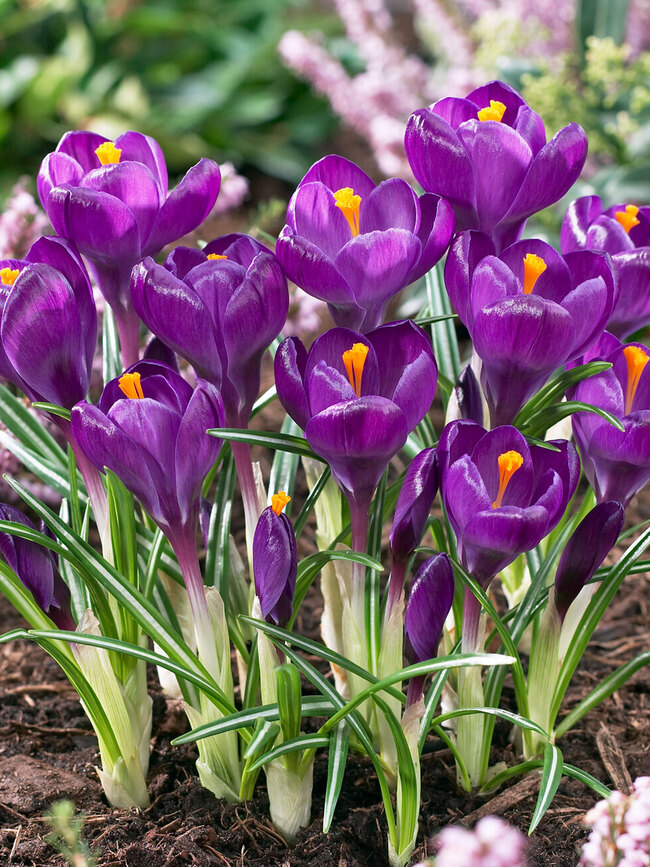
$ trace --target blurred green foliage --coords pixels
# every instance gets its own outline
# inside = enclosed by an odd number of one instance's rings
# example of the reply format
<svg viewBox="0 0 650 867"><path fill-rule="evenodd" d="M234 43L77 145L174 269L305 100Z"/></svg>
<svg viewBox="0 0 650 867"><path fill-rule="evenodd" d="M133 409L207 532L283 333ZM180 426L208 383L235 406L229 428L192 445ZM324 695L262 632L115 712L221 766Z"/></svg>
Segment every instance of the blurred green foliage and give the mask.
<svg viewBox="0 0 650 867"><path fill-rule="evenodd" d="M317 12L308 0L59 0L0 0L0 185L5 191L19 174L36 172L40 161L68 128L87 127L112 137L132 127L155 137L162 145L172 174L180 173L203 155L236 162L291 182L299 179L337 125L327 105L283 67L275 48L283 32L293 26L330 30L340 26L334 17Z"/></svg>

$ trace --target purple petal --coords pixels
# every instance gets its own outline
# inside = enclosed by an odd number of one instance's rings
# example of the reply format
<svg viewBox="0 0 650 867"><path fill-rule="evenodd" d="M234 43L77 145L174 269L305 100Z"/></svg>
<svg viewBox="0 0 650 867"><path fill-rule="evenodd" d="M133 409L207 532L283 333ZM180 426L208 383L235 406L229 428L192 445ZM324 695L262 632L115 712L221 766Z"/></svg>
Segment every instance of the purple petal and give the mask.
<svg viewBox="0 0 650 867"><path fill-rule="evenodd" d="M346 376L340 373L340 371L330 366L326 362L321 360L315 366L311 366L306 381L310 414L314 415L337 403L355 399L357 395Z"/></svg>
<svg viewBox="0 0 650 867"><path fill-rule="evenodd" d="M446 425L441 434L437 448L439 473L441 480L449 466L464 455L471 455L476 444L486 433L485 429L474 421L463 419L453 421Z"/></svg>
<svg viewBox="0 0 650 867"><path fill-rule="evenodd" d="M501 122L510 126L514 126L521 108L527 107L524 100L516 90L504 82L497 80L493 80L469 93L465 99L474 103L477 108L481 109L490 105L491 99L505 104L506 109ZM474 119L478 116L475 110Z"/></svg>
<svg viewBox="0 0 650 867"><path fill-rule="evenodd" d="M67 154L77 161L85 173L99 167L101 163L96 153L96 149L108 140L103 136L92 132L80 130L66 132L58 144L55 152Z"/></svg>
<svg viewBox="0 0 650 867"><path fill-rule="evenodd" d="M143 255L155 255L167 244L177 240L195 229L206 219L213 207L220 189L220 171L216 162L203 157L196 165L190 168L176 188L170 193L161 208L150 235L143 244Z"/></svg>
<svg viewBox="0 0 650 867"><path fill-rule="evenodd" d="M635 249L634 243L623 227L617 220L603 215L595 220L589 228L587 234L586 249L601 250L612 254Z"/></svg>
<svg viewBox="0 0 650 867"><path fill-rule="evenodd" d="M86 174L80 183L81 189L90 189L113 196L127 207L132 214L138 226L141 240L147 239L162 203L162 194L158 183L148 168L140 163L120 162L121 163L107 165Z"/></svg>
<svg viewBox="0 0 650 867"><path fill-rule="evenodd" d="M567 542L559 562L555 579L555 602L562 621L569 607L575 599L580 591L591 579L617 541L624 522L624 510L620 503L615 501L608 501L599 504L583 519Z"/></svg>
<svg viewBox="0 0 650 867"><path fill-rule="evenodd" d="M131 283L131 292L134 308L147 327L167 345L190 362L202 376L217 384L221 381L222 369L218 350L215 341L213 320L208 309L200 297L185 283L175 277L163 267L155 264L152 258L147 258L133 269Z"/></svg>
<svg viewBox="0 0 650 867"><path fill-rule="evenodd" d="M541 117L527 105L524 105L519 108L513 128L526 140L531 148L533 154L537 154L546 143L546 133L544 123Z"/></svg>
<svg viewBox="0 0 650 867"><path fill-rule="evenodd" d="M502 501L503 506L514 506L525 507L530 504L535 473L528 444L523 436L516 428L509 426L501 426L491 430L478 442L472 453L471 458L484 482L491 503L496 501L500 486L500 473L498 461L499 456L509 451L516 451L523 457L523 464L513 473L505 489Z"/></svg>
<svg viewBox="0 0 650 867"><path fill-rule="evenodd" d="M435 658L444 623L453 603L454 591L454 574L448 554L441 553L427 559L418 569L410 592L405 614L405 631L415 655L414 661L423 661Z"/></svg>
<svg viewBox="0 0 650 867"><path fill-rule="evenodd" d="M115 147L121 150L120 162L131 161L143 164L149 169L161 190L163 198L168 194L168 176L165 158L162 149L155 139L135 131L127 131L119 136L114 142Z"/></svg>
<svg viewBox="0 0 650 867"><path fill-rule="evenodd" d="M571 278L570 270L562 256L547 243L537 239L525 239L517 242L501 252L499 257L512 271L523 288L524 284L525 271L524 260L529 253L541 258L546 266L546 270L538 277L531 293L561 304L563 300L575 285Z"/></svg>
<svg viewBox="0 0 650 867"><path fill-rule="evenodd" d="M25 587L31 592L38 606L47 613L53 601L55 561L51 551L43 546L6 532L0 532L0 553ZM9 505L0 504L0 519L20 524L31 529L36 529L31 521L17 509Z"/></svg>
<svg viewBox="0 0 650 867"><path fill-rule="evenodd" d="M587 235L589 227L602 212L602 203L599 196L584 196L572 202L568 207L562 223L561 234L561 249L563 254L587 248Z"/></svg>
<svg viewBox="0 0 650 867"><path fill-rule="evenodd" d="M311 372L318 363L322 361L331 368L336 370L347 379L348 375L343 359L343 354L350 349L357 343L361 343L367 346L369 350L366 356L362 374L361 389L361 395L379 394L379 384L378 359L372 343L367 336L346 328L337 327L329 330L315 340L310 349L305 371L305 383L309 380Z"/></svg>
<svg viewBox="0 0 650 867"><path fill-rule="evenodd" d="M276 353L274 361L274 376L279 399L287 412L296 423L304 430L311 414L309 409L307 396L304 385L305 370L307 365L307 352L298 338L291 337L284 340L280 345Z"/></svg>
<svg viewBox="0 0 650 867"><path fill-rule="evenodd" d="M466 98L450 97L444 97L431 106L430 110L446 121L453 130L457 130L461 123L477 118L477 105L472 101Z"/></svg>
<svg viewBox="0 0 650 867"><path fill-rule="evenodd" d="M41 164L37 180L37 187L39 198L44 209L49 217L49 196L53 187L67 185L76 186L83 177L84 171L74 158L65 153L54 152L47 155Z"/></svg>
<svg viewBox="0 0 650 867"><path fill-rule="evenodd" d="M444 272L445 285L453 306L463 323L469 327L473 320L470 305L470 287L472 275L478 264L484 257L496 255L494 245L489 235L475 231L466 231L458 234L451 245L446 261Z"/></svg>
<svg viewBox="0 0 650 867"><path fill-rule="evenodd" d="M458 406L459 418L466 419L473 421L480 425L484 423L483 414L483 401L482 394L479 383L473 370L469 362L462 369L454 386L454 393Z"/></svg>
<svg viewBox="0 0 650 867"><path fill-rule="evenodd" d="M478 227L478 218L476 213L475 180L471 161L461 141L448 122L430 109L422 109L411 115L407 124L405 136L405 147L408 160L415 177L426 191L442 196L450 202L456 214L459 230Z"/></svg>
<svg viewBox="0 0 650 867"><path fill-rule="evenodd" d="M608 330L622 338L626 337L645 325L650 321L650 247L642 247L630 252L617 254L612 258L619 275L619 281L620 289L618 301L607 325Z"/></svg>
<svg viewBox="0 0 650 867"><path fill-rule="evenodd" d="M205 432L212 428L223 427L225 420L223 402L221 396L216 388L204 380L199 379L182 418L175 443L175 488L182 522L187 522L198 510L202 485L208 472L216 460L223 442Z"/></svg>
<svg viewBox="0 0 650 867"><path fill-rule="evenodd" d="M293 233L286 225L278 239L276 247L276 255L287 275L292 281L306 292L331 304L356 306L351 288L330 259L310 241Z"/></svg>
<svg viewBox="0 0 650 867"><path fill-rule="evenodd" d="M341 487L359 504L369 505L371 496L389 461L399 450L406 440L408 432L404 414L393 402L381 397L365 397L334 405L310 419L305 429L305 435L312 448L330 464L333 475Z"/></svg>
<svg viewBox="0 0 650 867"><path fill-rule="evenodd" d="M390 544L394 559L406 560L419 544L438 487L436 449L428 448L421 451L411 462L406 472L397 501L390 537Z"/></svg>
<svg viewBox="0 0 650 867"><path fill-rule="evenodd" d="M421 221L417 234L422 246L420 257L410 276L411 282L415 282L427 273L441 258L447 249L455 231L455 216L451 205L444 199L429 193L425 193L420 198Z"/></svg>
<svg viewBox="0 0 650 867"><path fill-rule="evenodd" d="M206 256L212 253L220 255L226 255L228 259L241 265L246 269L251 265L256 256L260 253L266 253L270 252L269 248L257 240L248 235L239 233L232 233L213 240L207 244L203 251Z"/></svg>
<svg viewBox="0 0 650 867"><path fill-rule="evenodd" d="M317 162L311 167L301 181L300 186L313 182L320 182L333 192L345 187L351 187L357 195L361 196L362 200L369 195L375 187L374 181L354 163L339 155L328 155Z"/></svg>
<svg viewBox="0 0 650 867"><path fill-rule="evenodd" d="M496 302L501 301L513 296L518 296L522 294L522 285L509 266L494 256L488 256L478 264L472 276L470 292L470 327L481 310Z"/></svg>
<svg viewBox="0 0 650 867"><path fill-rule="evenodd" d="M111 267L116 260L133 264L140 258L140 236L136 220L127 206L113 196L89 189L57 187L51 191L49 216L56 231L74 242L83 255Z"/></svg>
<svg viewBox="0 0 650 867"><path fill-rule="evenodd" d="M479 512L491 509L492 500L486 488L485 484L475 464L469 455L465 454L447 468L441 479L441 492L450 522L459 542L462 543L464 529L467 523Z"/></svg>
<svg viewBox="0 0 650 867"><path fill-rule="evenodd" d="M292 227L295 234L304 238L330 259L334 258L338 252L352 237L350 227L341 209L337 205L332 192L324 184L315 182L299 186L292 198L290 207L293 213Z"/></svg>
<svg viewBox="0 0 650 867"><path fill-rule="evenodd" d="M365 233L377 230L381 231L393 228L402 228L414 234L418 233L420 221L420 211L418 199L411 187L404 180L397 178L384 181L372 191L368 197L362 200L359 212L360 233Z"/></svg>
<svg viewBox="0 0 650 867"><path fill-rule="evenodd" d="M514 196L521 187L533 157L532 152L527 142L511 128L501 123L482 122L478 120L468 122L459 129L458 135L474 168L476 204L481 230L490 233L509 210Z"/></svg>
<svg viewBox="0 0 650 867"><path fill-rule="evenodd" d="M253 566L256 593L259 599L263 617L284 626L290 618L297 571L297 559L295 537L290 523L285 514L278 515L269 507L262 512L255 531L253 543Z"/></svg>

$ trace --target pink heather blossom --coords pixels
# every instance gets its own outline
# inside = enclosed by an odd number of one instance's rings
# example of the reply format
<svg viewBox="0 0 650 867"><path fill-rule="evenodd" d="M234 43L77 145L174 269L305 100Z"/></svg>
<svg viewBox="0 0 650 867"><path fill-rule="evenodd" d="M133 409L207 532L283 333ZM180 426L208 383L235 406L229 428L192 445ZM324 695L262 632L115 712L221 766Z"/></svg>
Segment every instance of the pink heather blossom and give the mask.
<svg viewBox="0 0 650 867"><path fill-rule="evenodd" d="M612 792L608 799L599 802L587 813L586 822L593 830L583 847L582 854L578 867L648 867L650 863L650 777L640 777L634 782L630 796L618 791Z"/></svg>
<svg viewBox="0 0 650 867"><path fill-rule="evenodd" d="M219 163L221 175L221 185L218 197L212 210L211 216L219 215L239 207L247 196L249 189L249 184L247 179L238 174L234 166L231 162Z"/></svg>
<svg viewBox="0 0 650 867"><path fill-rule="evenodd" d="M28 190L29 178L23 177L13 188L12 193L5 205L5 210L0 216L0 258L4 259L9 258L22 259L32 245L50 226L48 219L38 206L34 198Z"/></svg>
<svg viewBox="0 0 650 867"><path fill-rule="evenodd" d="M473 831L457 826L449 826L443 829L435 840L438 847L438 853L436 857L414 866L417 867L472 867L526 867L525 856L526 838L522 833L498 817L488 816L479 821Z"/></svg>

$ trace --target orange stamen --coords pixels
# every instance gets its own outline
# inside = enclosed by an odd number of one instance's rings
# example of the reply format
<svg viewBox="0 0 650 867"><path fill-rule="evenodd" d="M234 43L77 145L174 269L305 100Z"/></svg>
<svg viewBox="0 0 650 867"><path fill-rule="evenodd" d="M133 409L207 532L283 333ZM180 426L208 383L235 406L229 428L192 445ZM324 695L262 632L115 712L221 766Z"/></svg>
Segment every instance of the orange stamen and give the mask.
<svg viewBox="0 0 650 867"><path fill-rule="evenodd" d="M0 269L0 279L3 285L13 285L20 273L20 269L11 269L7 267Z"/></svg>
<svg viewBox="0 0 650 867"><path fill-rule="evenodd" d="M118 385L127 398L132 399L144 399L144 396L141 385L141 377L140 373L137 372L133 373L126 373L121 376L118 381Z"/></svg>
<svg viewBox="0 0 650 867"><path fill-rule="evenodd" d="M529 253L523 258L524 266L524 274L523 293L527 295L531 294L538 279L541 275L547 269L547 265L541 257L533 253Z"/></svg>
<svg viewBox="0 0 650 867"><path fill-rule="evenodd" d="M628 378L625 401L625 416L631 412L636 392L644 369L650 359L647 353L638 346L631 345L625 347L623 351L627 365Z"/></svg>
<svg viewBox="0 0 650 867"><path fill-rule="evenodd" d="M283 491L280 491L271 497L271 507L275 514L279 516L282 512L284 508L291 499L292 498Z"/></svg>
<svg viewBox="0 0 650 867"><path fill-rule="evenodd" d="M361 397L361 386L363 370L369 349L368 345L361 343L355 343L351 349L343 353L342 357L350 383L355 391L357 396Z"/></svg>
<svg viewBox="0 0 650 867"><path fill-rule="evenodd" d="M95 151L101 165L116 164L120 162L121 153L121 149L116 148L113 142L107 141L100 145Z"/></svg>
<svg viewBox="0 0 650 867"><path fill-rule="evenodd" d="M627 204L624 211L615 211L615 219L622 225L626 233L629 233L631 229L640 224L640 221L637 217L639 209L636 205Z"/></svg>
<svg viewBox="0 0 650 867"><path fill-rule="evenodd" d="M502 505L502 501L509 482L513 475L523 464L524 460L521 454L513 449L498 456L498 464L500 476L499 483L499 488L497 497L492 504L492 509L498 508Z"/></svg>
<svg viewBox="0 0 650 867"><path fill-rule="evenodd" d="M207 255L207 259L210 260L227 260L228 257L226 255L222 255L213 253Z"/></svg>
<svg viewBox="0 0 650 867"><path fill-rule="evenodd" d="M501 121L506 110L506 106L502 102L494 100L490 100L490 105L479 110L477 114L479 121L485 121L490 120L499 122Z"/></svg>
<svg viewBox="0 0 650 867"><path fill-rule="evenodd" d="M350 227L353 238L359 235L359 210L361 202L361 196L355 195L353 189L349 187L344 187L333 193L336 206L341 209Z"/></svg>

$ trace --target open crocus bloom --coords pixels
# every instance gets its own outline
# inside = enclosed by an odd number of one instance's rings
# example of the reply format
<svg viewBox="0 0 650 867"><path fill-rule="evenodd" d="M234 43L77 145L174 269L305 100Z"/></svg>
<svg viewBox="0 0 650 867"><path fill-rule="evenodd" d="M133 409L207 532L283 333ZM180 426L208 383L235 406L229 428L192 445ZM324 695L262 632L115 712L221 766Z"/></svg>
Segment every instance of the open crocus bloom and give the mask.
<svg viewBox="0 0 650 867"><path fill-rule="evenodd" d="M247 427L252 404L259 394L261 357L285 323L289 302L286 278L274 255L255 239L245 235L229 235L211 242L202 250L180 247L175 248L161 267L148 257L133 269L131 291L135 309L148 328L165 344L189 361L199 375L220 388L224 402L227 422L230 427Z"/></svg>
<svg viewBox="0 0 650 867"><path fill-rule="evenodd" d="M289 278L306 292L327 302L335 324L367 333L382 323L389 301L398 291L427 273L446 251L454 230L454 216L449 204L435 195L425 194L419 198L403 179L391 179L377 185L356 165L340 156L330 155L317 162L302 179L289 204L287 222L278 240L276 253Z"/></svg>
<svg viewBox="0 0 650 867"><path fill-rule="evenodd" d="M618 302L607 325L607 330L620 338L624 338L650 322L650 207L640 208L632 204L619 204L605 210L599 196L585 196L571 203L563 220L561 236L562 249L564 253L580 250L601 250L610 254L619 274L620 282L620 292Z"/></svg>
<svg viewBox="0 0 650 867"><path fill-rule="evenodd" d="M82 400L72 410L72 431L86 457L100 470L111 469L140 501L146 510L171 539L180 533L194 532L199 513L201 484L217 457L222 442L206 433L208 429L224 425L223 404L217 388L200 379L194 389L177 373L166 365L152 361L142 361L131 367L119 378L107 384L96 407Z"/></svg>
<svg viewBox="0 0 650 867"><path fill-rule="evenodd" d="M624 431L618 430L602 418L592 413L578 413L573 416L573 430L582 459L584 471L595 491L598 501L617 500L626 506L632 498L650 479L650 349L642 344L623 344L606 333L598 345L584 360L604 360L612 363L612 368L582 381L570 394L571 398L608 410L622 421ZM604 349L601 355L595 353L598 348Z"/></svg>
<svg viewBox="0 0 650 867"><path fill-rule="evenodd" d="M72 245L63 239L44 236L32 246L25 260L0 260L0 373L23 390L34 401L44 401L70 408L87 394L97 337L97 318L90 282L80 257Z"/></svg>
<svg viewBox="0 0 650 867"><path fill-rule="evenodd" d="M497 427L488 432L474 422L460 419L446 426L437 445L441 492L450 522L457 538L460 561L485 588L495 575L522 553L535 547L553 528L561 517L576 488L579 476L579 460L573 444L562 440L551 441L559 451L529 445L521 433L512 426Z"/></svg>
<svg viewBox="0 0 650 867"><path fill-rule="evenodd" d="M308 352L297 338L288 338L280 345L275 360L275 376L278 395L288 413L304 430L311 447L330 464L333 476L351 502L367 508L375 488L389 461L404 444L408 435L429 410L436 388L437 370L430 343L422 330L409 320L385 325L365 335L343 328L333 328L316 340Z"/></svg>
<svg viewBox="0 0 650 867"><path fill-rule="evenodd" d="M482 361L481 379L490 410L493 425L511 423L524 402L538 390L554 370L581 355L599 338L618 299L618 281L607 252L579 251L562 256L545 242L535 239L518 241L496 256L490 238L482 233L468 231L458 235L450 250L445 269L445 283L453 305L472 336L476 352Z"/></svg>
<svg viewBox="0 0 650 867"><path fill-rule="evenodd" d="M543 121L513 89L503 82L494 81L473 91L465 98L448 97L414 113L407 124L405 139L406 153L415 177L426 191L443 196L454 208L459 230L478 229L491 236L498 251L518 239L528 217L557 201L568 191L580 174L587 155L587 138L581 127L573 122L562 129L547 143Z"/></svg>
<svg viewBox="0 0 650 867"><path fill-rule="evenodd" d="M54 151L43 160L38 178L38 194L56 233L74 242L82 254L90 260L100 289L115 313L123 346L134 361L137 354L137 318L133 312L129 292L129 278L132 267L143 257L156 254L167 244L178 239L200 225L212 209L219 191L220 173L216 162L204 158L189 170L176 188L169 193L166 163L161 148L154 139L134 131L125 132L112 142L97 134L85 131L73 131L65 134Z"/></svg>

